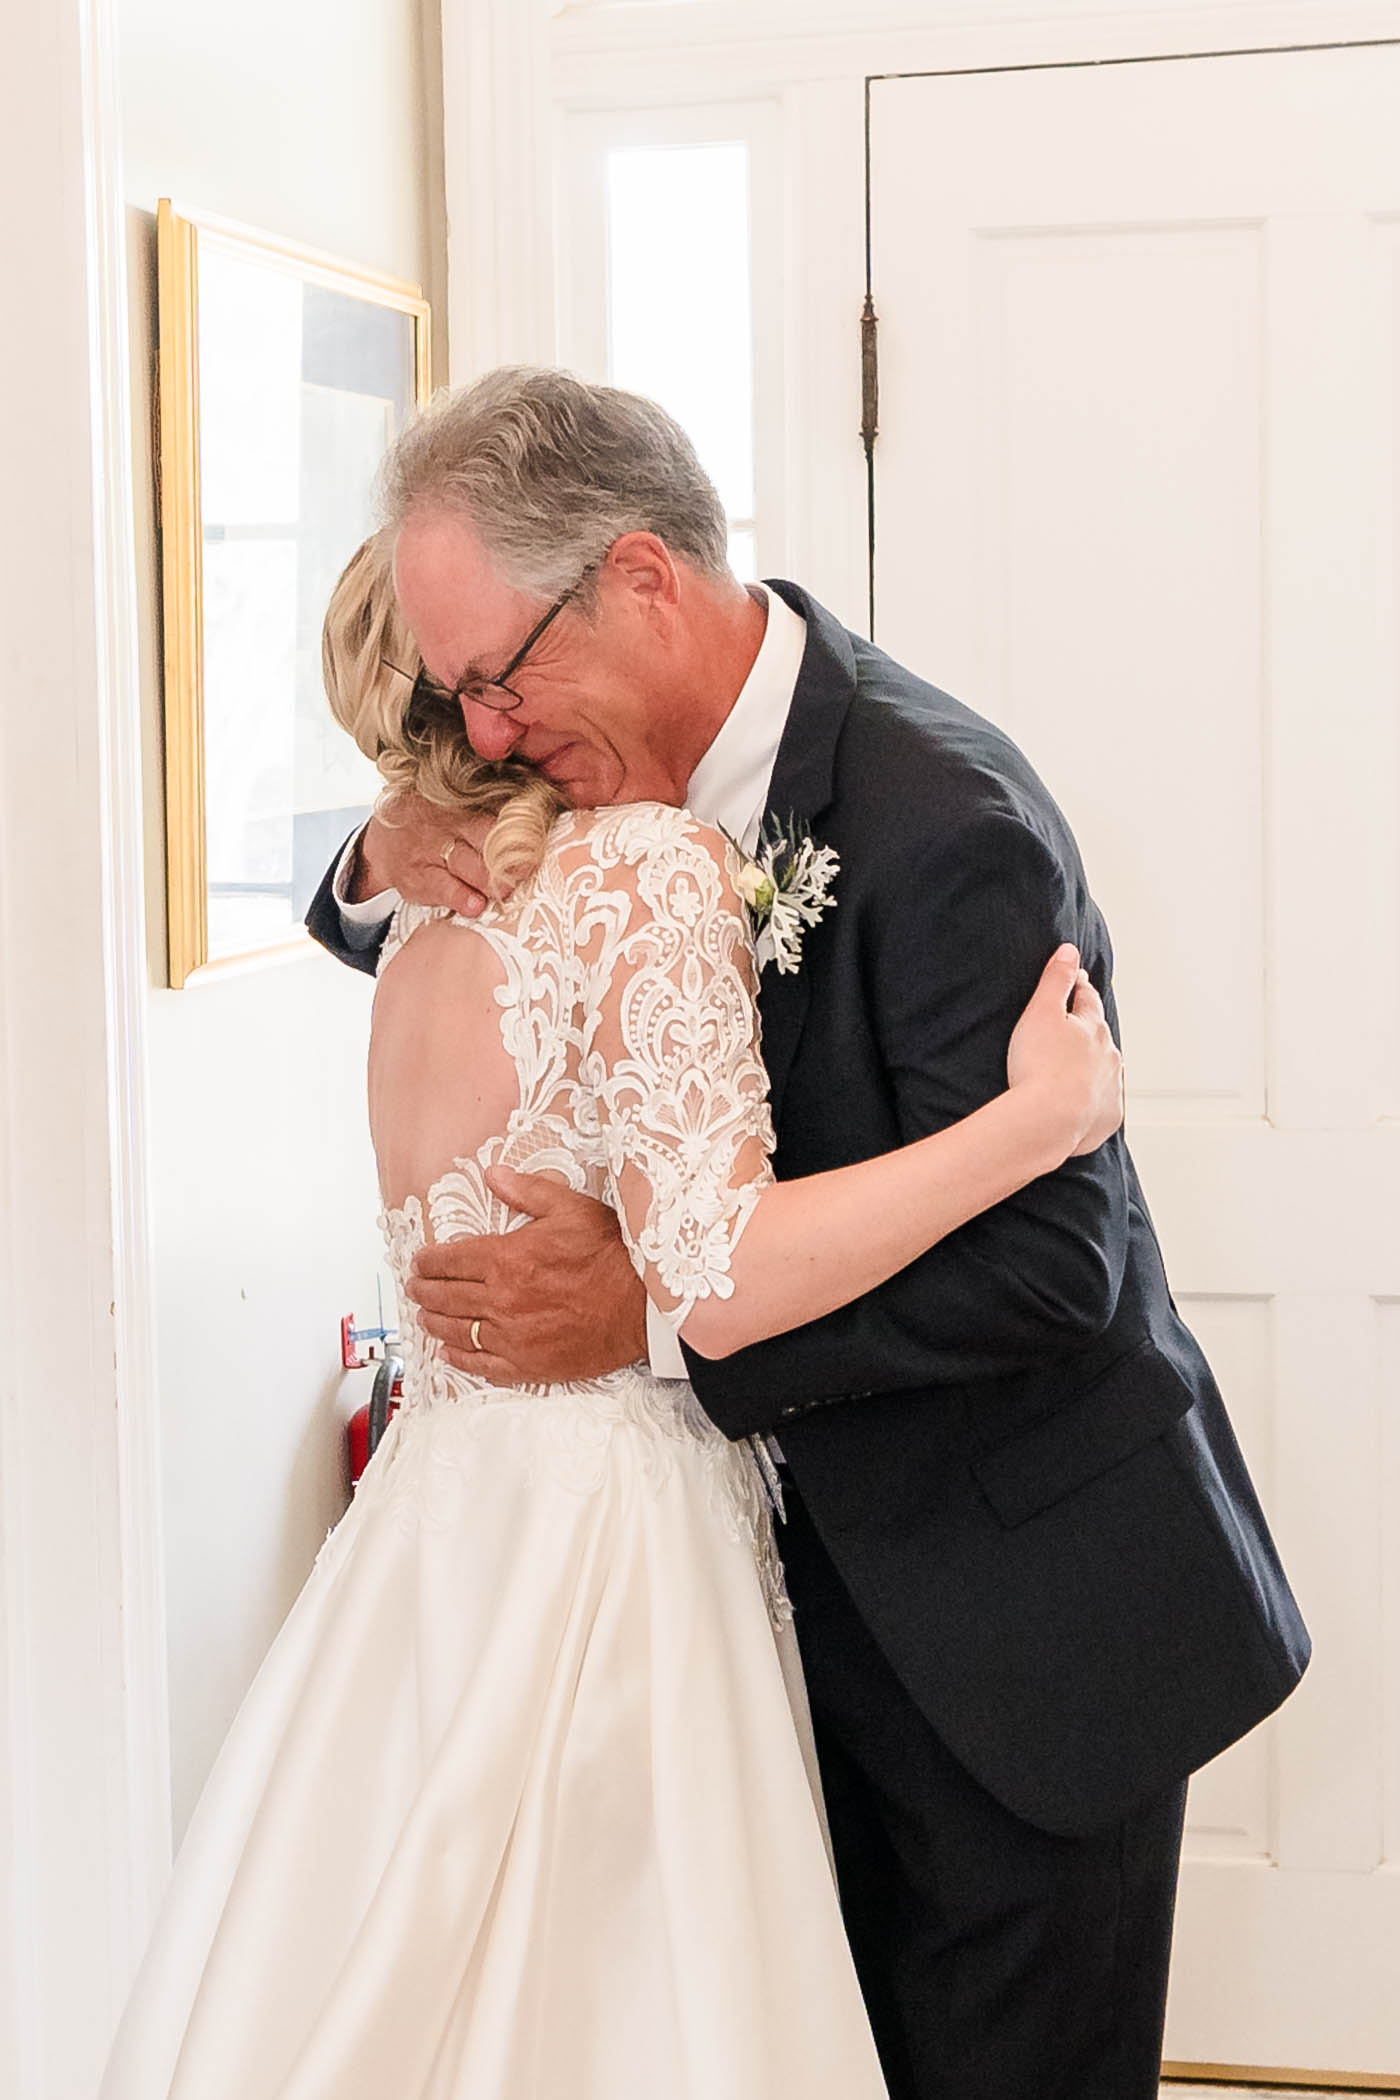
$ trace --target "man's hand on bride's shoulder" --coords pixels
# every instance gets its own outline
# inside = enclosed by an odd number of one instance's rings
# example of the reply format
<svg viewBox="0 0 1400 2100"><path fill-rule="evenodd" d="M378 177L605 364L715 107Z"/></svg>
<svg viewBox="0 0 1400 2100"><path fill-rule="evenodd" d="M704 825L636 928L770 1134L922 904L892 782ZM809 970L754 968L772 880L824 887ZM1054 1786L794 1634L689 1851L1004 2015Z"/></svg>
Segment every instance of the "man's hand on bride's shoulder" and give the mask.
<svg viewBox="0 0 1400 2100"><path fill-rule="evenodd" d="M1024 1088L1041 1110L1063 1159L1093 1152L1121 1127L1124 1113L1123 1060L1113 1040L1099 995L1080 963L1079 950L1067 943L1053 954L1012 1036L1008 1052L1008 1082L1013 1091Z"/></svg>
<svg viewBox="0 0 1400 2100"><path fill-rule="evenodd" d="M492 1167L486 1177L494 1192L531 1222L503 1235L456 1239L419 1249L408 1286L425 1328L442 1343L450 1363L495 1385L551 1384L596 1378L647 1356L646 1295L622 1241L615 1214L607 1206L548 1177Z"/></svg>
<svg viewBox="0 0 1400 2100"><path fill-rule="evenodd" d="M390 889L414 904L448 907L462 916L477 917L487 900L488 884L481 849L494 819L445 808L408 792L385 799L366 825L349 878L350 901L364 901Z"/></svg>

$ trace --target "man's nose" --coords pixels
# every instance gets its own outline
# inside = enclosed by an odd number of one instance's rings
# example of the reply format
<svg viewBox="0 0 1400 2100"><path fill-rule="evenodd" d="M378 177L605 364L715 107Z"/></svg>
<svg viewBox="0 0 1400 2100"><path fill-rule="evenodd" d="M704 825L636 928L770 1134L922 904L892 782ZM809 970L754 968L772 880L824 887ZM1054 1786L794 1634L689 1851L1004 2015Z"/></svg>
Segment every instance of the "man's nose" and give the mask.
<svg viewBox="0 0 1400 2100"><path fill-rule="evenodd" d="M494 762L507 758L522 738L525 727L514 712L493 708L466 699L462 705L468 737L472 747L479 757Z"/></svg>

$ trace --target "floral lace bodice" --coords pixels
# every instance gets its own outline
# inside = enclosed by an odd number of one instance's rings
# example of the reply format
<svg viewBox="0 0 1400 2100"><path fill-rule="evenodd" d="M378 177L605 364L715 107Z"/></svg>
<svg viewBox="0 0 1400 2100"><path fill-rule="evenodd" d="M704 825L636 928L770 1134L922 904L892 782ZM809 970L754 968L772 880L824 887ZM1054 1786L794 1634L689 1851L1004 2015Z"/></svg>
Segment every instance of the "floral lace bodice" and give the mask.
<svg viewBox="0 0 1400 2100"><path fill-rule="evenodd" d="M560 817L540 871L511 900L457 926L490 945L503 975L494 997L519 1096L505 1123L381 1218L399 1298L405 1415L450 1404L454 1416L488 1405L522 1409L534 1459L586 1489L601 1475L613 1433L626 1427L653 1476L667 1464L677 1438L702 1448L725 1512L758 1547L776 1609L782 1595L759 1464L747 1445L733 1446L709 1423L688 1384L658 1380L641 1364L580 1384L501 1390L448 1365L402 1289L415 1251L425 1241L508 1231L524 1223L487 1188L483 1171L494 1164L551 1175L610 1204L648 1291L678 1325L698 1298L729 1292L732 1253L770 1172L773 1135L756 1029L754 946L733 882L732 850L685 812L650 803ZM380 976L419 928L451 912L405 903L395 915L380 961Z"/></svg>

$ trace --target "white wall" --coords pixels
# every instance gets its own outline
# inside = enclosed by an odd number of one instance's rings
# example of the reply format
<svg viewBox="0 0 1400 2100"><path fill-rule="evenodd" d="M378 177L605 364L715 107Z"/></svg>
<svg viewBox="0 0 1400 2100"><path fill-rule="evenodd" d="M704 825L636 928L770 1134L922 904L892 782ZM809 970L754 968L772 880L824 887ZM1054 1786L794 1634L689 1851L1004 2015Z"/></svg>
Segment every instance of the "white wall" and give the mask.
<svg viewBox="0 0 1400 2100"><path fill-rule="evenodd" d="M157 559L150 490L150 377L154 363L154 206L161 195L422 283L439 308L444 262L436 11L430 0L256 0L127 0L122 12L122 93L130 247L149 925L152 1184L169 1646L173 1814L177 1844L225 1728L345 1497L342 1419L367 1393L366 1374L343 1379L338 1362L338 1317L372 1312L379 1245L362 1084L371 983L319 953L166 990Z"/></svg>
<svg viewBox="0 0 1400 2100"><path fill-rule="evenodd" d="M133 1165L144 1123L145 958L141 936L137 699L122 214L109 60L114 40L109 0L48 0L8 15L0 105L0 265L44 326L0 331L0 393L17 408L0 427L0 603L0 1316L9 1341L0 1370L0 1647L5 1686L0 1762L0 2090L11 2100L66 2100L92 2091L121 1991L169 1860L161 1585L155 1567L155 1461L142 1175Z"/></svg>

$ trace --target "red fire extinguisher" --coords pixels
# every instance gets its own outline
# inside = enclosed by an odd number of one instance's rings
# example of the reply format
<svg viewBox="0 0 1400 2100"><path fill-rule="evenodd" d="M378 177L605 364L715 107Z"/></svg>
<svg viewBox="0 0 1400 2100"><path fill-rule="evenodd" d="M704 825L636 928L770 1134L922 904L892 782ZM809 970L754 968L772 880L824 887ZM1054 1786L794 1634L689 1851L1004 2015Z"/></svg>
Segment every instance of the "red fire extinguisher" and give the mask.
<svg viewBox="0 0 1400 2100"><path fill-rule="evenodd" d="M398 1335L382 1327L360 1330L353 1328L353 1315L344 1317L341 1324L342 1362L346 1369L367 1368L372 1361L376 1368L370 1399L349 1418L347 1431L350 1483L354 1489L378 1446L392 1414L397 1411L403 1384L403 1361L391 1351ZM357 1345L362 1342L369 1343L368 1355L360 1356Z"/></svg>

